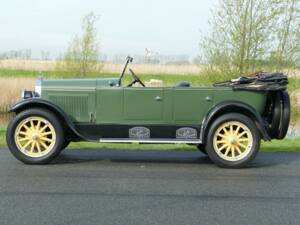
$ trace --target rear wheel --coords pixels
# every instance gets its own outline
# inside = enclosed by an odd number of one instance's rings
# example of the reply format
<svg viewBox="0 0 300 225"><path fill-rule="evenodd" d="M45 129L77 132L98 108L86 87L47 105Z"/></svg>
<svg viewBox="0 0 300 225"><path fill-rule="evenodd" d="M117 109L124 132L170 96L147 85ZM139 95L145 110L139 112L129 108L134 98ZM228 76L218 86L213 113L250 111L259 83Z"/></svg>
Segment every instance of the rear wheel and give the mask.
<svg viewBox="0 0 300 225"><path fill-rule="evenodd" d="M70 141L68 140L64 140L64 142L62 146L61 151L63 151L67 148L70 143Z"/></svg>
<svg viewBox="0 0 300 225"><path fill-rule="evenodd" d="M28 164L43 164L48 163L58 155L60 151L63 146L64 140L64 134L63 129L60 122L54 114L47 110L41 109L35 108L37 109L30 109L22 112L15 117L9 124L6 136L7 143L10 150L15 157L21 161Z"/></svg>
<svg viewBox="0 0 300 225"><path fill-rule="evenodd" d="M288 129L290 121L290 113L291 115L290 108L290 99L288 94L286 91L282 91L284 92L281 92L282 110L281 121L280 119L281 123L279 129L278 137L276 138L281 139L282 139L286 136Z"/></svg>
<svg viewBox="0 0 300 225"><path fill-rule="evenodd" d="M279 129L281 118L281 99L280 94L279 92L275 92L273 95L273 101L272 105L273 105L272 113L270 127L270 134L272 138L277 138L279 134Z"/></svg>
<svg viewBox="0 0 300 225"><path fill-rule="evenodd" d="M260 146L260 138L259 133L253 121L249 118L244 115L236 113L231 113L222 116L215 120L210 128L207 141L206 148L207 152L209 156L218 166L228 168L240 168L246 165L255 158Z"/></svg>

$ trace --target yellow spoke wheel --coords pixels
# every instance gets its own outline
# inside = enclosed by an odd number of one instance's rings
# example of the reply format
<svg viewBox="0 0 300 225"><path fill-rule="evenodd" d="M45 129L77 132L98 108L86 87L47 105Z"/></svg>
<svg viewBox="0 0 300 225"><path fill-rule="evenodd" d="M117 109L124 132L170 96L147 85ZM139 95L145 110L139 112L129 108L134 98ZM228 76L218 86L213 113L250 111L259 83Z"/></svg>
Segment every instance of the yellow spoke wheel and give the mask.
<svg viewBox="0 0 300 225"><path fill-rule="evenodd" d="M240 122L236 121L229 121L231 122L226 122L220 125L216 131L213 140L213 146L218 156L225 160L230 161L238 161L245 158L250 152L253 144L253 136L249 128L244 124Z"/></svg>
<svg viewBox="0 0 300 225"><path fill-rule="evenodd" d="M34 117L29 117L21 121L16 128L14 137L16 145L19 150L20 151L27 156L35 158L44 156L48 154L54 148L56 141L56 133L54 128L52 124L47 120L41 117L33 116Z"/></svg>

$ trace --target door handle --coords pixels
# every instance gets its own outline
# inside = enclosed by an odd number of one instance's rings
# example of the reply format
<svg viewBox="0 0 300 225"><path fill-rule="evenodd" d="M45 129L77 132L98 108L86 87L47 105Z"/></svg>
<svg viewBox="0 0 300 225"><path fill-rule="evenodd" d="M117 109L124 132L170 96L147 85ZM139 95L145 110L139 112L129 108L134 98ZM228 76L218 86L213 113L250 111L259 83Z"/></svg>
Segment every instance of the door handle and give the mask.
<svg viewBox="0 0 300 225"><path fill-rule="evenodd" d="M204 99L209 102L213 100L212 99L210 96L208 96Z"/></svg>
<svg viewBox="0 0 300 225"><path fill-rule="evenodd" d="M163 99L159 96L156 96L155 99L157 101L161 101Z"/></svg>

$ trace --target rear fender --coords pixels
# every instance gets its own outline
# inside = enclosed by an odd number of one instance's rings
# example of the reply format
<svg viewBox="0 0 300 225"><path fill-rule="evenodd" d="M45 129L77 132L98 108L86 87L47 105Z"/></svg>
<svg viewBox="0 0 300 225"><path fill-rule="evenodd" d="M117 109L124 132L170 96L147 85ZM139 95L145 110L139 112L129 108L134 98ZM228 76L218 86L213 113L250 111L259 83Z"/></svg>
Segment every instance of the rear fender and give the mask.
<svg viewBox="0 0 300 225"><path fill-rule="evenodd" d="M219 104L214 107L208 112L207 116L203 119L202 123L200 136L203 144L204 143L205 145L207 135L210 127L212 123L215 119L223 114L235 112L236 113L240 113L245 115L249 117L255 122L256 126L260 133L261 137L265 140L270 141L271 139L266 129L264 120L262 118L260 114L251 106L245 103L237 101L227 101Z"/></svg>

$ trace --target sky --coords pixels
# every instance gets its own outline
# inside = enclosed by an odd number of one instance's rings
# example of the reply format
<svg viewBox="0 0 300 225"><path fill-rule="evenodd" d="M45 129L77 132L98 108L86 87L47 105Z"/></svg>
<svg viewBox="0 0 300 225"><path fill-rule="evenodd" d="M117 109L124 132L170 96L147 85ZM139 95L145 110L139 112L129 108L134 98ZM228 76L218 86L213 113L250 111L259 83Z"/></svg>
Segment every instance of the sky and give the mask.
<svg viewBox="0 0 300 225"><path fill-rule="evenodd" d="M75 35L80 33L80 21L82 16L92 11L99 16L99 20L97 24L98 34L101 50L104 53L110 56L117 54L144 54L146 48L163 55L179 55L184 54L192 56L196 56L199 51L199 42L201 35L200 30L204 33L208 31L208 20L210 17L210 10L217 4L217 0L121 0L25 0L11 0L7 1L1 0L0 13L0 54L9 50L32 49L32 57L40 57L42 50L50 52L52 59L63 53Z"/></svg>

